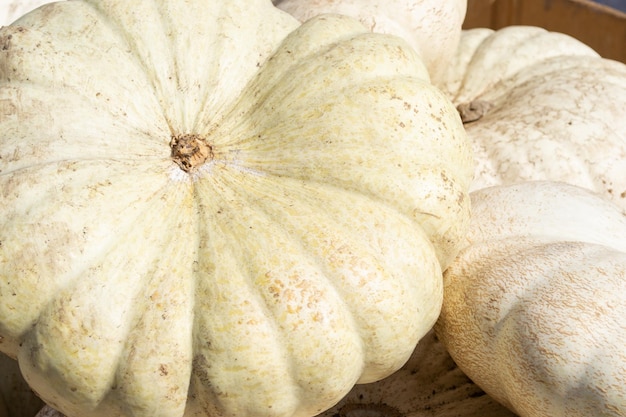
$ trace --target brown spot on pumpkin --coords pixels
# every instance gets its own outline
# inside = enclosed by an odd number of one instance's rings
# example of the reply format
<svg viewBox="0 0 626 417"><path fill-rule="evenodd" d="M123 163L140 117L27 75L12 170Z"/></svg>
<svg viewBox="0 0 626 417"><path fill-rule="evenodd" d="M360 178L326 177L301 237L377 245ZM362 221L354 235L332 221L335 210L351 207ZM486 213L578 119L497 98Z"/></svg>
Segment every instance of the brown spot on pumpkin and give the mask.
<svg viewBox="0 0 626 417"><path fill-rule="evenodd" d="M168 374L168 370L167 365L163 364L162 363L159 367L159 372L161 376L167 376Z"/></svg>
<svg viewBox="0 0 626 417"><path fill-rule="evenodd" d="M184 134L182 135L172 135L169 145L171 149L171 156L175 163L184 171L190 173L194 171L208 160L213 158L213 148L208 144L204 138L196 134Z"/></svg>
<svg viewBox="0 0 626 417"><path fill-rule="evenodd" d="M10 34L4 38L2 42L2 46L1 49L4 50L10 50L12 35Z"/></svg>

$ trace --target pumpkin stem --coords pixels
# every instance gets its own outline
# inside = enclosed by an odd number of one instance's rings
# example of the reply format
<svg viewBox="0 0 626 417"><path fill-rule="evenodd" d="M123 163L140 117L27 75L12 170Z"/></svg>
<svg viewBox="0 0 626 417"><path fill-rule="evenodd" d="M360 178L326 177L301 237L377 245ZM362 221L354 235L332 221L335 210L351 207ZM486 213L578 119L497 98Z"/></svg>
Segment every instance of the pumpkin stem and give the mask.
<svg viewBox="0 0 626 417"><path fill-rule="evenodd" d="M196 134L185 134L181 135L172 135L170 143L171 151L171 156L175 163L185 172L192 172L207 161L208 159L213 157L213 151L211 146L207 143L205 139Z"/></svg>
<svg viewBox="0 0 626 417"><path fill-rule="evenodd" d="M457 110L461 117L461 119L464 124L476 121L483 117L489 110L493 106L490 102L482 100L474 100L468 103L463 103L457 106Z"/></svg>

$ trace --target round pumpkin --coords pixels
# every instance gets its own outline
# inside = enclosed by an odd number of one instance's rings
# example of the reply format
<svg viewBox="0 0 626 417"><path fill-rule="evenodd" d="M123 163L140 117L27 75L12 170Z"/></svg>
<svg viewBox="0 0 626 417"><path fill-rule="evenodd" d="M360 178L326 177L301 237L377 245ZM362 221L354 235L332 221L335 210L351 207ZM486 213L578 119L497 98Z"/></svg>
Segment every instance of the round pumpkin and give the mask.
<svg viewBox="0 0 626 417"><path fill-rule="evenodd" d="M626 416L626 279L626 217L615 204L587 190L564 183L529 182L514 185L490 187L471 193L473 212L467 245L444 275L444 303L441 315L435 327L438 335L459 367L487 393L522 417L584 416L613 417Z"/></svg>
<svg viewBox="0 0 626 417"><path fill-rule="evenodd" d="M70 417L167 416L311 416L335 404L355 383L379 380L401 367L439 314L442 298L442 271L456 255L469 223L469 186L473 170L471 148L454 105L430 83L421 58L401 38L371 33L356 20L338 15L319 16L303 24L264 0L195 1L96 0L49 3L0 30L0 109L1 206L0 211L0 350L18 358L25 379L47 403Z"/></svg>
<svg viewBox="0 0 626 417"><path fill-rule="evenodd" d="M456 54L443 81L439 85L458 107L473 145L477 164L472 191L494 185L533 180L561 181L600 192L626 210L626 119L623 112L626 107L626 64L602 58L589 47L567 35L531 26L512 26L495 31L481 28L464 31Z"/></svg>
<svg viewBox="0 0 626 417"><path fill-rule="evenodd" d="M467 0L383 0L273 0L277 6L303 21L322 13L338 13L356 18L372 31L380 33L387 33L402 37L419 53L425 63L434 84L438 83L453 57L460 40L462 24L467 10Z"/></svg>

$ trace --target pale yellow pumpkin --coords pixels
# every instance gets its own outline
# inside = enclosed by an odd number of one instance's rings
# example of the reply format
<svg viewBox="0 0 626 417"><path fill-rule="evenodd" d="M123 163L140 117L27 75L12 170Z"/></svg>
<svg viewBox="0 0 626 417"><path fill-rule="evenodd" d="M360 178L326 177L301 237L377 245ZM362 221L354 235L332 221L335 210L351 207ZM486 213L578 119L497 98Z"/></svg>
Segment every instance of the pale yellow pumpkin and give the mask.
<svg viewBox="0 0 626 417"><path fill-rule="evenodd" d="M311 416L335 404L356 383L378 380L400 368L439 315L442 296L442 270L453 260L469 224L469 186L473 170L471 148L453 104L432 85L419 55L400 38L372 33L352 18L329 14L302 24L267 1L93 0L50 3L0 30L0 144L2 205L0 209L0 350L18 359L26 380L48 404L71 417L166 416Z"/></svg>
<svg viewBox="0 0 626 417"><path fill-rule="evenodd" d="M587 190L563 183L543 182L528 182L514 185L489 187L472 193L473 213L467 246L445 273L444 302L441 315L435 328L439 337L461 369L490 395L522 417L549 417L560 416L583 417L626 417L626 224L626 217L615 204Z"/></svg>
<svg viewBox="0 0 626 417"><path fill-rule="evenodd" d="M385 1L375 0L273 0L277 6L293 15L302 21L323 13L338 13L356 18L374 32L392 34L403 38L420 54L431 76L433 83L437 84L446 71L450 62L453 58L459 42L462 25L467 9L467 0L389 0Z"/></svg>
<svg viewBox="0 0 626 417"><path fill-rule="evenodd" d="M569 36L536 27L512 26L495 31L488 29L473 29L464 31L457 52L440 87L458 107L463 117L468 135L472 141L477 162L473 191L487 186L531 180L562 181L600 192L626 210L626 98L626 64L602 58L589 47Z"/></svg>

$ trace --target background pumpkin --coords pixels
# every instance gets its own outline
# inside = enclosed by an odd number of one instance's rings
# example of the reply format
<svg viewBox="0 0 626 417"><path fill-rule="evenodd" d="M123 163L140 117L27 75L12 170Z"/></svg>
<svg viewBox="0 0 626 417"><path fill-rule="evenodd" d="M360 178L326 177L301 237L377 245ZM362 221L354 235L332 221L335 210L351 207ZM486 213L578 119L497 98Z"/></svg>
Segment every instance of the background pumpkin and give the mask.
<svg viewBox="0 0 626 417"><path fill-rule="evenodd" d="M392 34L404 38L420 55L425 63L434 84L437 84L453 57L459 42L461 30L467 7L467 0L392 0L386 1L370 0L273 0L277 6L303 21L322 13L338 13L356 18L374 32Z"/></svg>
<svg viewBox="0 0 626 417"><path fill-rule="evenodd" d="M626 417L626 325L626 218L617 206L591 192L565 183L530 182L513 185L489 187L472 193L472 223L468 236L468 245L444 274L444 305L435 330L458 366L487 393L522 417L583 416Z"/></svg>
<svg viewBox="0 0 626 417"><path fill-rule="evenodd" d="M468 190L473 168L470 147L456 111L443 94L428 83L428 75L418 55L400 38L371 33L354 19L337 16L319 17L303 25L265 1L235 0L215 2L130 1L93 1L51 2L1 30L0 98L5 113L0 127L1 187L4 193L0 229L0 349L19 360L26 379L46 402L70 416L313 415L334 404L356 383L377 380L399 368L408 359L417 341L431 328L440 310L442 269L454 258L469 221Z"/></svg>
<svg viewBox="0 0 626 417"><path fill-rule="evenodd" d="M459 108L464 119L467 132L473 144L477 165L473 190L493 185L531 180L562 181L600 192L626 210L626 119L623 112L626 107L626 65L599 57L593 50L571 37L536 27L514 26L495 31L488 29L473 29L464 31L455 57L443 82L439 85Z"/></svg>

